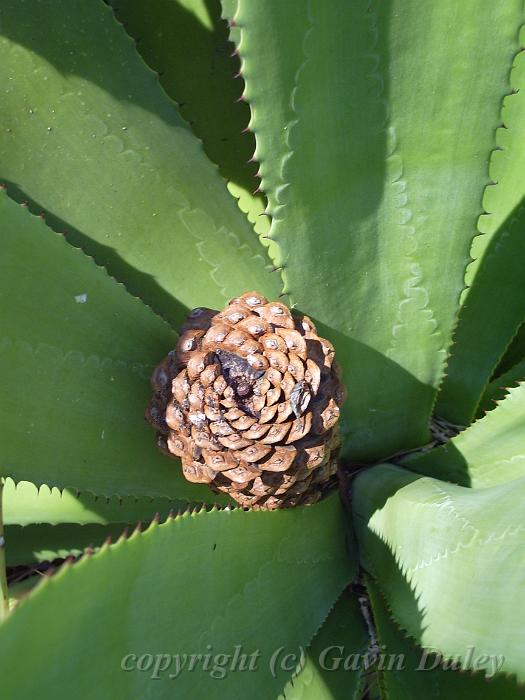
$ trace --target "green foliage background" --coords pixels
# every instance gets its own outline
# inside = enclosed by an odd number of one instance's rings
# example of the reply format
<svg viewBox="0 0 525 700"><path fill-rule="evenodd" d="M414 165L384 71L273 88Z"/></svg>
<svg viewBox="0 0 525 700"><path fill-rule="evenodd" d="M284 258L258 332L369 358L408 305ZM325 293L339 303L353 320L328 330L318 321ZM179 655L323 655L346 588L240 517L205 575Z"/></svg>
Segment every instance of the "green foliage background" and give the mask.
<svg viewBox="0 0 525 700"><path fill-rule="evenodd" d="M332 3L303 0L149 0L3 0L0 6L0 210L1 234L0 277L0 459L7 566L28 565L86 553L34 587L38 576L9 587L11 602L23 601L0 624L0 677L5 697L76 695L82 698L246 697L315 700L352 697L417 698L424 697L515 698L525 678L524 610L525 364L525 207L525 71L523 2L368 0ZM222 307L229 298L252 288L310 314L336 348L349 392L343 419L345 465L360 468L342 504L337 494L312 507L265 513L243 511L183 478L177 463L156 452L152 432L143 419L152 367L175 345L177 326L195 306ZM174 679L119 668L125 654L229 653L238 645L262 653L258 673L232 673L219 682L202 668ZM324 647L342 644L347 653L367 654L372 632L386 652L405 654L408 669L324 670L318 661ZM423 648L460 661L464 670L414 671ZM269 672L269 659L277 648L306 651L301 669ZM433 439L443 422L460 434L440 446ZM504 655L503 671L490 679L490 655ZM468 645L487 661L468 665Z"/></svg>

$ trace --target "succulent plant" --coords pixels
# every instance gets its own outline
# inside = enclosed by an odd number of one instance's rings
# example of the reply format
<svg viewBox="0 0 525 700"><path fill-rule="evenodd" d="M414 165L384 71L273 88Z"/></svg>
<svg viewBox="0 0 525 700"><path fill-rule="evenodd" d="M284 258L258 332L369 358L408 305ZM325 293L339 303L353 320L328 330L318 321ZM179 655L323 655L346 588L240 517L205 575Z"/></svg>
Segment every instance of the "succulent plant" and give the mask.
<svg viewBox="0 0 525 700"><path fill-rule="evenodd" d="M524 681L525 310L524 269L525 74L523 2L367 0L334 3L297 0L124 0L4 0L0 5L1 102L0 106L1 336L0 586L4 604L0 632L1 697L158 698L361 698L516 698ZM206 462L199 433L223 419L189 417L191 404L200 405L203 382L220 379L235 440L209 443L232 470L247 468L238 451L256 446L251 479L228 480ZM260 411L277 403L304 429L299 447L281 435L266 454L261 440L239 447L240 431L261 425ZM231 303L246 316L223 323L233 344L202 346L220 328ZM289 329L250 311L252 298L280 309ZM276 349L283 369L271 390L258 374ZM277 452L287 478L263 475ZM160 452L143 413L151 400L148 415L170 456ZM308 474L309 445L324 452ZM267 321L262 334L249 325L256 317ZM330 366L334 347L341 376ZM267 331L278 347L262 346ZM226 309L192 316L193 309Z"/></svg>

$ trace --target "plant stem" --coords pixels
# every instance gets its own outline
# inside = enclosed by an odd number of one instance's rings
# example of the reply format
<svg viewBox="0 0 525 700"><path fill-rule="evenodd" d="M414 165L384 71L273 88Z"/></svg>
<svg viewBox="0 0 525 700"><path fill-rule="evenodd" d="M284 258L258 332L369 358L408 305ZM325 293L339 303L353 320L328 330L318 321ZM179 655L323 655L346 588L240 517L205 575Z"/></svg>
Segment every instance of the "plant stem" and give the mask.
<svg viewBox="0 0 525 700"><path fill-rule="evenodd" d="M3 519L3 496L4 478L0 476L0 588L2 600L0 602L0 619L3 619L9 611L9 598L6 570L5 547Z"/></svg>

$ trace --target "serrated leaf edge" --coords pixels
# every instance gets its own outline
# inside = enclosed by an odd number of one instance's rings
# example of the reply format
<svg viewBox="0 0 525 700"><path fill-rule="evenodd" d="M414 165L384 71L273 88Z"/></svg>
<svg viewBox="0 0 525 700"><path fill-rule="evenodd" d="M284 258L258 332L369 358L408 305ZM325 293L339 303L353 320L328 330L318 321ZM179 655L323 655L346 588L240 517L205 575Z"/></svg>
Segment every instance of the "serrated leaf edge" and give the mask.
<svg viewBox="0 0 525 700"><path fill-rule="evenodd" d="M410 642L412 646L419 650L434 652L437 650L433 647L428 647L421 645L417 639L403 626L401 622L396 616L391 606L388 598L381 585L379 578L367 571L365 575L372 580L382 598L390 620L394 625L399 634L406 640ZM461 667L457 672L465 675L482 677L485 682L489 683L496 679L502 677L506 678L515 684L516 688L521 689L525 688L525 681L520 682L515 673L499 672L488 678L483 670L475 670ZM456 660L457 655L446 655L443 651L438 651L444 662Z"/></svg>
<svg viewBox="0 0 525 700"><path fill-rule="evenodd" d="M249 228L253 231L253 224L240 206L237 198L233 196L228 187L228 181L223 177L217 164L209 158L205 151L203 139L195 132L190 122L185 118L178 103L167 93L162 84L158 73L152 69L142 56L138 49L136 40L128 33L124 24L119 20L111 6L105 4L105 10L112 17L113 21L132 46L135 54L147 73L154 77L157 87L179 116L198 144L200 150L204 157L211 165L215 172L216 177L222 182L225 190L242 213ZM196 246L207 264L211 266L210 277L219 288L221 294L225 299L229 298L224 289L225 283L221 283L217 278L220 270L220 265L216 265L210 262L210 256L203 255L206 247L206 241L199 237L195 230L190 229L193 238L201 242ZM228 233L235 238L236 247L248 250L252 261L260 260L264 263L269 263L264 258L265 248L257 235L253 235L253 243L258 242L261 250L256 250L251 239L247 237L246 241L240 242L233 232ZM227 232L224 226L218 226L213 218L205 211L197 207L192 206L189 200L184 196L186 204L179 209L179 217L188 229L188 224L184 220L183 213L198 211L213 223L213 229L216 235L220 236ZM182 193L178 192L179 197L183 197Z"/></svg>
<svg viewBox="0 0 525 700"><path fill-rule="evenodd" d="M143 306L169 330L177 338L178 334L169 321L156 311L146 302L138 296L131 293L128 289L125 284L118 280L108 272L107 268L96 261L94 257L87 252L81 247L72 243L68 238L67 232L61 232L50 226L46 219L46 212L42 211L37 214L36 209L31 203L27 202L20 203L10 194L8 185L1 183L0 190L9 200L28 213L27 215L37 219L46 230L62 241L72 249L79 255L89 260L92 266L99 270L118 287L121 287L133 301L139 305Z"/></svg>

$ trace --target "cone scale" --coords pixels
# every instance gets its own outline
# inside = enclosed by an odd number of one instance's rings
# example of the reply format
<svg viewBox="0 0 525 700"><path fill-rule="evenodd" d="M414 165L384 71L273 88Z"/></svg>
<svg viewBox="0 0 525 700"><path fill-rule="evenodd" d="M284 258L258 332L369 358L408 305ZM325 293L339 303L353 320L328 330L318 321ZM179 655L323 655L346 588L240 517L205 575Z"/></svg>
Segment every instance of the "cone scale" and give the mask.
<svg viewBox="0 0 525 700"><path fill-rule="evenodd" d="M181 459L184 476L191 482L208 484L214 491L226 493L243 506L258 509L271 509L315 503L334 485L340 444L338 420L345 393L334 357L334 347L320 336L309 317L293 313L281 302L269 302L257 292L248 292L231 301L222 312L200 307L192 310L182 328L177 346L156 368L151 379L154 393L145 416L157 431L158 446L167 454Z"/></svg>

